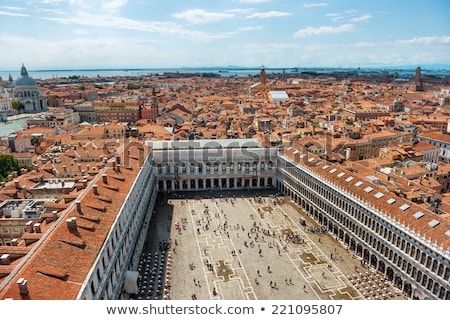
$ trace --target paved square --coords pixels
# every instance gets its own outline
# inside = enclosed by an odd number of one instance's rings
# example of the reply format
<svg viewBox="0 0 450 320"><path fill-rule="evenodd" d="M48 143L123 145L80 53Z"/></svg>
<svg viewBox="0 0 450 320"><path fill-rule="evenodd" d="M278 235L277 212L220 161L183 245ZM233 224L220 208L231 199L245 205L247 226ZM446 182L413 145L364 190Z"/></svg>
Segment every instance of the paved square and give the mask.
<svg viewBox="0 0 450 320"><path fill-rule="evenodd" d="M144 249L148 252L160 252L157 244L163 241L170 242L169 250L161 252L169 257L166 269L165 290L160 296L153 294L152 299L225 299L232 300L255 299L271 300L366 299L350 280L355 272L355 266L361 269L359 261L332 234L321 234L309 232L309 227L321 227L285 197L278 196L273 190L272 193L247 194L244 192L183 194L173 195L155 208L155 212L147 238L150 244ZM393 294L385 297L401 299L399 295ZM300 218L306 220L306 226L300 225ZM391 287L392 293L397 289ZM149 299L148 293L144 298Z"/></svg>

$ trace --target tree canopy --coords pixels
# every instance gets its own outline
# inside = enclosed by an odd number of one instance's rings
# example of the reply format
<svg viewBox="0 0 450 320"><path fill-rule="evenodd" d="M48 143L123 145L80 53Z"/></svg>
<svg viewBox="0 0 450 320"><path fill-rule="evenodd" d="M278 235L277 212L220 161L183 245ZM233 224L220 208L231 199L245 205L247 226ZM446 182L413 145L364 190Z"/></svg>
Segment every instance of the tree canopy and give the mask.
<svg viewBox="0 0 450 320"><path fill-rule="evenodd" d="M4 154L0 154L0 180L2 181L6 181L9 174L15 171L20 172L20 166L18 160L13 157L12 155Z"/></svg>

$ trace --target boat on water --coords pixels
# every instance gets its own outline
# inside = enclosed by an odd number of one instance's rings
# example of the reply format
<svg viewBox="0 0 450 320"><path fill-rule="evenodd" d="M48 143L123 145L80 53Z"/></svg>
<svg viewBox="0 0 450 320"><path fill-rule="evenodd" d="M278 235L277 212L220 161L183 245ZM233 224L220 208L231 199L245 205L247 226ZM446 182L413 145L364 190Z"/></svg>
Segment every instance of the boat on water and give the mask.
<svg viewBox="0 0 450 320"><path fill-rule="evenodd" d="M230 71L226 70L220 70L217 72L222 73L227 73Z"/></svg>

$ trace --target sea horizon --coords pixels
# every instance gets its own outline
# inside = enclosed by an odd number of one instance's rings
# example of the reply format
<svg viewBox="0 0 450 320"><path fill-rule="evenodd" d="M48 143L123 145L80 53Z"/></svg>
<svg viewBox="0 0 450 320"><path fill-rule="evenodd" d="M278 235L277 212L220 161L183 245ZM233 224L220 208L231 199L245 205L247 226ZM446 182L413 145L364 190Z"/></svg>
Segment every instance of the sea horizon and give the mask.
<svg viewBox="0 0 450 320"><path fill-rule="evenodd" d="M276 73L288 73L315 72L320 73L335 72L376 73L380 72L391 73L398 73L401 75L413 75L417 67L421 67L423 74L428 74L450 76L450 65L440 64L419 66L408 65L402 66L360 67L301 67L295 66L287 67L247 66L226 66L178 67L159 67L153 68L149 67L135 68L59 68L27 69L29 76L34 78L43 80L57 78L65 78L75 76L91 78L95 77L138 76L157 74L161 75L167 72L194 73L214 73L223 76L253 76L258 74L262 67L264 67L267 74ZM10 74L15 81L20 75L20 65L17 69L13 70L0 69L0 76L3 80L7 80Z"/></svg>

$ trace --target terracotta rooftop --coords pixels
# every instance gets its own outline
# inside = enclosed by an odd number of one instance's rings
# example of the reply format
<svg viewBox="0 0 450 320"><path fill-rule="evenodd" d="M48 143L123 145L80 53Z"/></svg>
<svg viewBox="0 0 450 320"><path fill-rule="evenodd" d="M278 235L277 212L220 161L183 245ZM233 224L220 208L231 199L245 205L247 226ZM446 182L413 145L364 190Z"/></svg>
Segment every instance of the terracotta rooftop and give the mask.
<svg viewBox="0 0 450 320"><path fill-rule="evenodd" d="M283 152L285 156L298 163L302 163L304 168L306 163L308 169L321 176L330 183L338 186L350 194L365 202L378 210L388 219L392 219L394 224L398 223L409 229L416 237L425 239L447 251L450 250L450 238L449 234L450 226L450 221L446 218L404 199L399 197L382 186L369 181L368 176L363 176L358 173L350 171L342 166L335 164L328 163L315 155L299 152L293 148L286 148Z"/></svg>
<svg viewBox="0 0 450 320"><path fill-rule="evenodd" d="M22 264L17 266L11 275L11 280L0 290L0 299L12 298L16 300L27 299L58 300L75 299L98 254L121 207L140 169L138 150L130 150L130 157L124 160L122 152L121 162L125 164L119 171L115 171L111 166L106 167L95 177L89 188L80 194L77 199L81 201L81 212L77 212L77 204L73 200L67 209L59 213L60 218L56 224L54 230L47 234L41 234L41 242L35 244L35 250L29 258L22 259ZM28 281L29 296L21 296L16 282L21 277ZM77 218L77 231L70 231L65 220L70 218ZM94 182L98 187L99 195L95 195L92 186ZM108 197L108 201L98 201L99 196ZM103 182L102 173L107 175L107 182Z"/></svg>

